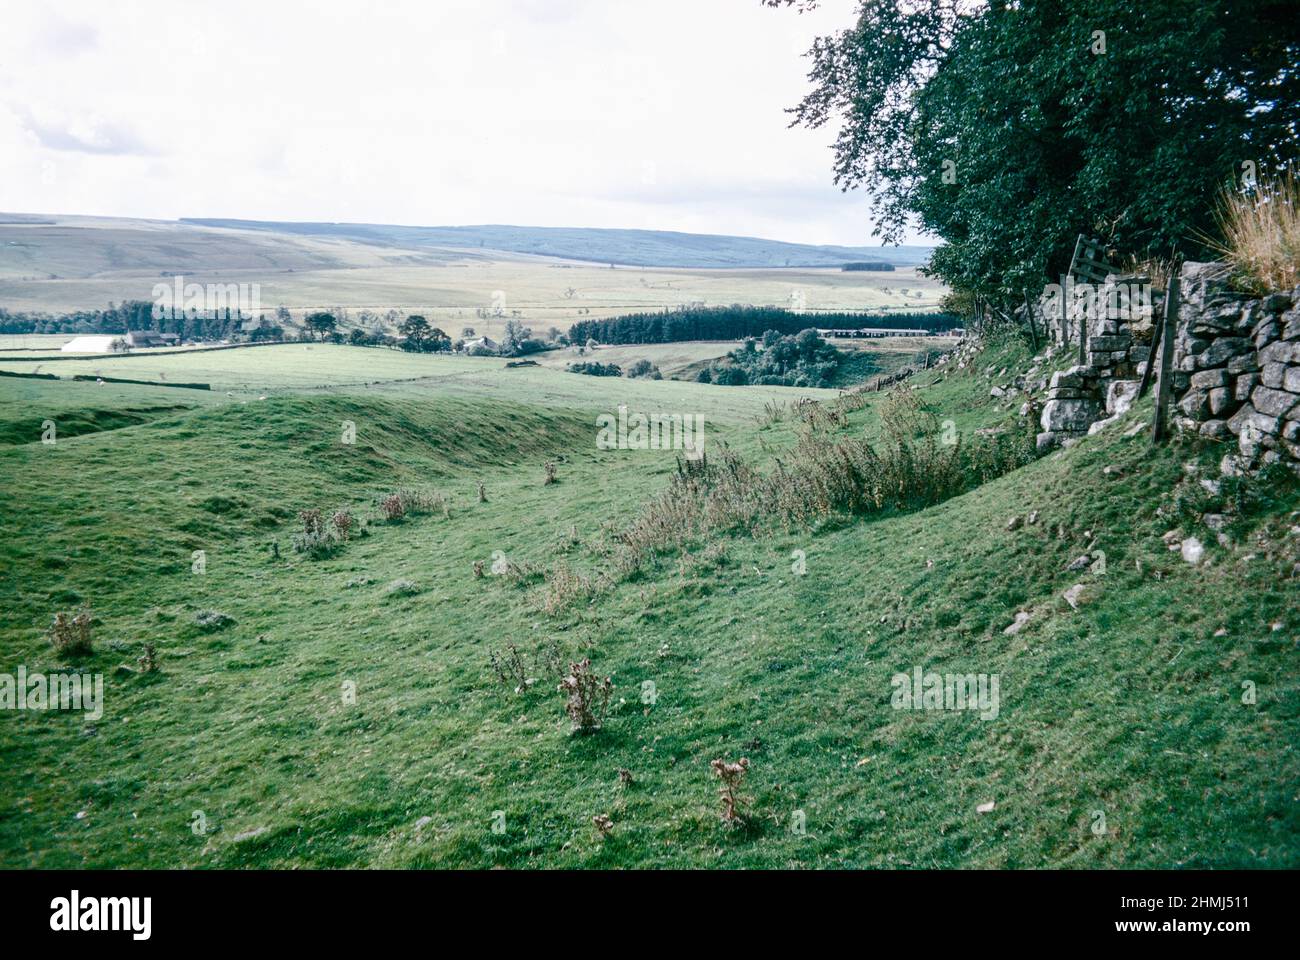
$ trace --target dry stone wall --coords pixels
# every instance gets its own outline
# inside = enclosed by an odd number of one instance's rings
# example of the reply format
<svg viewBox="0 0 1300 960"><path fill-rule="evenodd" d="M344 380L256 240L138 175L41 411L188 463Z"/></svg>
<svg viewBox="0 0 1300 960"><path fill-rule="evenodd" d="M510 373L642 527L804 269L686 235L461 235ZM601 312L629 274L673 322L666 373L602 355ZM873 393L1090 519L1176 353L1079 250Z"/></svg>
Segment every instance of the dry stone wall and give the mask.
<svg viewBox="0 0 1300 960"><path fill-rule="evenodd" d="M1217 263L1188 263L1182 267L1180 306L1173 353L1173 422L1179 429L1231 444L1223 465L1224 472L1251 470L1270 462L1284 462L1300 473L1300 289L1256 297L1232 290L1225 266ZM1142 277L1112 276L1106 285L1085 293L1086 316L1061 323L1059 306L1069 298L1047 296L1034 308L1036 322L1061 346L1078 348L1077 322L1087 328L1086 362L1052 375L1041 416L1040 450L1101 430L1130 407L1136 394L1164 306L1162 292L1151 290Z"/></svg>

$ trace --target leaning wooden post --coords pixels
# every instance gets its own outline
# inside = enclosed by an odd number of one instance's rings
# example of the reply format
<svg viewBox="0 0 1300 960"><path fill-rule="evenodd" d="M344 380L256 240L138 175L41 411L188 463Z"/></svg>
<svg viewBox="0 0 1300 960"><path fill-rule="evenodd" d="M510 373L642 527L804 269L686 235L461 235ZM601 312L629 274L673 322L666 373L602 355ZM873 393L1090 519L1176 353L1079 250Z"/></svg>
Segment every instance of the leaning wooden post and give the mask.
<svg viewBox="0 0 1300 960"><path fill-rule="evenodd" d="M1069 273L1060 275L1060 282L1061 294L1059 299L1060 307L1059 323L1061 338L1061 344L1064 348L1069 346L1067 295Z"/></svg>
<svg viewBox="0 0 1300 960"><path fill-rule="evenodd" d="M1143 374L1136 399L1140 400L1144 398L1154 377L1156 364L1163 333L1163 315L1160 320L1153 324L1152 337L1145 368Z"/></svg>
<svg viewBox="0 0 1300 960"><path fill-rule="evenodd" d="M1092 304L1085 304L1081 309L1078 319L1079 331L1079 348L1078 363L1084 366L1087 362L1088 324L1088 315ZM1090 288L1094 285L1090 284Z"/></svg>
<svg viewBox="0 0 1300 960"><path fill-rule="evenodd" d="M1023 290L1023 295L1026 312L1026 316L1029 327L1033 352L1037 355L1038 351L1038 341L1032 308L1029 299L1028 290Z"/></svg>
<svg viewBox="0 0 1300 960"><path fill-rule="evenodd" d="M1152 432L1152 442L1157 443L1162 442L1168 434L1167 420L1172 391L1172 362L1174 347L1174 336L1177 323L1180 292L1180 279L1176 271L1170 278L1166 295L1164 322L1162 337L1159 379L1157 389L1156 406Z"/></svg>

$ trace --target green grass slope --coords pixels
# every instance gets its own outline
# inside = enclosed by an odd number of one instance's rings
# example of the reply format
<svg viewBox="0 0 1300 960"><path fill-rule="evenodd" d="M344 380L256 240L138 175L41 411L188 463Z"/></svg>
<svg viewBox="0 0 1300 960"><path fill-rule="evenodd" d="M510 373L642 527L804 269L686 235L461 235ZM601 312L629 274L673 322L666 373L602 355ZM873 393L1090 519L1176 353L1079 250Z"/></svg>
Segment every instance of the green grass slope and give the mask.
<svg viewBox="0 0 1300 960"><path fill-rule="evenodd" d="M1223 505L1195 481L1212 474L1217 452L1124 436L1126 423L929 509L764 536L725 538L621 578L589 599L547 614L539 571L562 563L594 575L608 566L600 544L665 486L676 465L671 452L595 450L590 411L621 400L617 392L531 405L451 380L404 389L295 395L207 409L58 443L1 448L3 605L0 670L59 668L42 632L52 611L94 601L97 651L76 666L106 675L106 712L96 723L74 713L0 711L0 758L9 774L0 801L0 865L59 867L700 867L1296 866L1300 861L1297 744L1296 487L1285 482L1239 501L1228 548L1202 528L1207 560L1194 568L1166 548L1161 535ZM611 714L596 735L572 736L552 677L517 692L495 680L488 656L509 643L587 657L617 684ZM891 676L916 668L1000 676L999 716L892 709ZM963 434L1013 421L978 370L1026 362L1014 346L921 391L931 411ZM366 531L329 559L311 560L288 549L297 508L352 505ZM797 431L789 421L761 426L736 406L713 434L760 464L784 455ZM749 757L747 826L723 826L710 759ZM373 500L396 486L424 486L447 494L450 514L381 522ZM661 397L757 397L748 390L602 380L528 370L540 388L583 380L583 390L665 390ZM499 557L524 567L524 576L474 576L473 564ZM841 429L844 435L875 434L877 396ZM158 647L161 672L144 675L134 665L146 641ZM1106 553L1104 571L1064 569L1083 551ZM356 446L337 442L341 420L357 423ZM195 622L205 609L231 618L216 630ZM190 573L191 551L207 550L207 573ZM1077 611L1061 597L1075 583L1085 588ZM1004 633L1018 610L1031 615L1017 635ZM590 819L601 813L614 822L602 839ZM558 483L543 484L546 459L557 461Z"/></svg>

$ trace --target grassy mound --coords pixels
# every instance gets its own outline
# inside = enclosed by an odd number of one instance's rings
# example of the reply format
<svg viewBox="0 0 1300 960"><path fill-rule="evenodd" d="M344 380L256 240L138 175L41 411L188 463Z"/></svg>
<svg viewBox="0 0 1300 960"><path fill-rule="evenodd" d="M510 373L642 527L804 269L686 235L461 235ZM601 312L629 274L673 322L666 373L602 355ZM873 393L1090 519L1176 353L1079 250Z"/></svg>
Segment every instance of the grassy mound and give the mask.
<svg viewBox="0 0 1300 960"><path fill-rule="evenodd" d="M1108 431L929 507L834 517L657 552L652 562L619 570L609 546L678 470L671 452L595 451L589 419L551 408L399 394L312 396L226 406L60 444L2 450L6 568L5 659L48 671L59 664L40 632L51 610L94 601L96 652L79 666L107 676L103 720L56 712L0 716L0 751L13 775L0 816L0 861L7 866L721 866L1072 867L1095 866L1298 866L1296 588L1295 482L1210 490L1198 481L1217 477L1213 447L1152 446L1126 428L1150 416L1149 401ZM976 430L1013 430L1015 411L990 393L986 372L1029 362L1011 346L960 372L917 377L928 416L973 443ZM998 715L894 709L892 679L915 669L999 676ZM286 546L297 508L353 504L366 529L325 559L267 551L269 538ZM616 685L609 715L596 734L573 734L557 686L565 663L585 657ZM772 470L805 428L788 416L736 426L726 438L760 470ZM438 488L450 511L382 522L373 499L402 484ZM712 760L744 758L741 827L723 824ZM849 403L826 437L880 439L880 394ZM1169 551L1162 538L1175 527L1207 543L1198 566ZM1230 515L1225 547L1199 521L1205 512ZM144 642L157 647L158 673L133 667ZM524 682L497 676L498 665L517 656ZM191 550L208 550L206 574L189 573ZM356 422L356 445L337 443L342 420ZM557 483L545 484L542 461L558 461Z"/></svg>

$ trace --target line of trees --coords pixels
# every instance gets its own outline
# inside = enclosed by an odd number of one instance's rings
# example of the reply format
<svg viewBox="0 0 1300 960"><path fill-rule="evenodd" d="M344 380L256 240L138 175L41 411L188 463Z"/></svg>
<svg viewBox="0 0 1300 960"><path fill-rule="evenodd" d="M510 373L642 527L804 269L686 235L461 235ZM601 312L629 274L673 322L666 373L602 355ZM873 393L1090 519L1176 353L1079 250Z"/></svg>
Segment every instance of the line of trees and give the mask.
<svg viewBox="0 0 1300 960"><path fill-rule="evenodd" d="M606 344L664 343L697 340L734 340L763 336L768 330L786 335L798 333L811 325L825 329L872 327L888 329L924 329L931 332L942 332L961 325L955 315L944 313L906 313L872 314L845 312L808 314L783 308L734 304L723 307L685 307L662 312L630 314L612 318L579 321L570 328L568 339L570 343L584 343L591 340Z"/></svg>
<svg viewBox="0 0 1300 960"><path fill-rule="evenodd" d="M131 300L118 304L110 303L106 309L57 314L15 312L0 307L0 334L14 335L29 334L125 334L130 331L153 331L176 334L184 339L249 339L258 340L283 338L283 329L276 324L263 318L253 327L228 309L205 314L180 312L156 314L152 301Z"/></svg>

